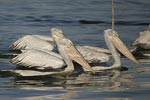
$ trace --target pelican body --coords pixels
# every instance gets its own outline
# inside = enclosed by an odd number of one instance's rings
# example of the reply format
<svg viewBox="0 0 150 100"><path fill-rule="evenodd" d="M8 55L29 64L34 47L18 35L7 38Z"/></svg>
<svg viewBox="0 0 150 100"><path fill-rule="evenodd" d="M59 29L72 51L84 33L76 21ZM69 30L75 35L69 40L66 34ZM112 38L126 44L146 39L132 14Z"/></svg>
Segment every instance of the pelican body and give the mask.
<svg viewBox="0 0 150 100"><path fill-rule="evenodd" d="M140 32L140 37L135 40L132 44L133 45L143 49L150 49L150 31L148 30L149 31Z"/></svg>
<svg viewBox="0 0 150 100"><path fill-rule="evenodd" d="M133 50L133 54L140 57L150 57L150 32L148 29L147 31L141 32L140 33L140 37L135 40L132 44L134 46L136 46L136 48L137 49Z"/></svg>

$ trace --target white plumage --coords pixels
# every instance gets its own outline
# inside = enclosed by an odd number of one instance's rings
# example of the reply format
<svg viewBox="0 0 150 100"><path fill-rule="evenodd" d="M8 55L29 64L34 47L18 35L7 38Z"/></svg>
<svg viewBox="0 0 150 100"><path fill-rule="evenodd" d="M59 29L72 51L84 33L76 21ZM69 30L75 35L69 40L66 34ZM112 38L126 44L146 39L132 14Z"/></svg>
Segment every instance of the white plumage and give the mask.
<svg viewBox="0 0 150 100"><path fill-rule="evenodd" d="M88 63L101 63L109 61L110 57L111 56L107 54L99 51L100 50L96 50L88 48L85 46L76 46L77 50L79 51L86 61L88 61ZM90 47L92 46L87 46Z"/></svg>
<svg viewBox="0 0 150 100"><path fill-rule="evenodd" d="M50 51L54 48L55 44L53 38L51 37L40 35L26 35L19 39L10 46L10 49L15 50L21 50L22 52L23 53L19 54L14 58L10 61L14 64L21 66L35 67L36 66L37 68L44 69L48 67L50 68L52 67L56 68L60 68L64 66L66 64L61 62L63 62L62 57L58 54ZM88 62L89 63L100 63L109 61L110 55L106 54L102 52L101 53L101 48L88 46L75 46L82 55ZM57 65L55 65L52 63L56 63L57 61ZM97 49L92 49L95 48ZM106 49L105 51L107 51ZM52 64L50 64L51 62Z"/></svg>
<svg viewBox="0 0 150 100"><path fill-rule="evenodd" d="M36 67L36 69L48 69L46 68L51 69L49 68L54 69L61 68L65 66L65 65L64 61L63 61L61 56L57 53L46 50L43 50L32 49L28 50L24 50L21 54L19 54L11 60L12 63L20 66L29 67ZM82 54L82 56L86 59L88 63L100 63L108 61L110 57L108 57L110 56L104 53L88 49L85 47L81 46L77 46L78 51Z"/></svg>
<svg viewBox="0 0 150 100"><path fill-rule="evenodd" d="M13 63L17 65L29 67L36 67L36 69L56 69L61 68L65 66L65 64L61 58L61 56L59 54L52 52L44 50L40 50L30 49L32 50L27 50L13 58L11 61Z"/></svg>
<svg viewBox="0 0 150 100"><path fill-rule="evenodd" d="M33 49L40 49L51 50L49 51L53 50L54 46L53 39L51 37L36 35L27 35L25 36L24 36L16 41L17 42L12 43L12 45L10 45L10 49L14 50L18 50Z"/></svg>
<svg viewBox="0 0 150 100"><path fill-rule="evenodd" d="M50 42L54 42L53 38L49 36L39 35L30 35L36 37L42 40L44 40Z"/></svg>
<svg viewBox="0 0 150 100"><path fill-rule="evenodd" d="M62 58L59 54L52 52L46 50L40 47L39 45L40 43L37 45L40 49L40 50L36 48L36 50L34 49L26 50L12 59L11 62L17 65L24 66L32 67L36 67L38 69L54 69L63 68L65 65L64 61L64 57ZM131 54L118 37L118 36L116 32L111 30L112 29L109 29L105 31L105 40L114 58L115 62L112 66L108 67L96 66L92 67L92 69L97 71L101 70L105 70L109 69L118 68L121 66L120 58L115 48L116 48L126 56L130 59L135 62L137 62L133 55ZM100 48L90 47L77 46L72 49L68 49L70 50L65 53L68 54L71 59L74 57L79 61L80 59L77 58L80 56L75 55L74 51L76 50L73 49L77 49L76 51L80 51L78 53L85 58L82 59L86 59L88 62L89 63L101 62L105 62L109 60L109 55L106 54L101 52L98 49ZM21 70L15 70L14 72L24 76L36 76L40 74L42 72L26 70L25 71ZM66 43L68 44L64 44L65 48L61 48L67 50L66 48L70 48L70 46L67 41L64 41L60 42L60 44L55 41L57 44L57 46L60 46L61 43ZM57 34L56 33L56 37L58 37L58 39L61 35L63 40L63 35L60 29L55 29ZM51 74L55 74L65 72L65 70L63 71L51 72L47 72L42 75ZM31 75L26 75L29 74L25 72L29 72L30 74ZM43 41L47 42L47 40L43 40ZM106 51L108 53L110 52L105 50L103 51ZM38 37L36 37L35 41L37 38L39 39ZM12 44L16 44L17 40L16 42ZM22 42L18 42L19 44ZM73 42L68 42L71 43ZM71 66L66 66L69 67ZM31 39L32 41L32 38ZM43 39L40 39L41 40ZM41 43L42 45L42 42Z"/></svg>

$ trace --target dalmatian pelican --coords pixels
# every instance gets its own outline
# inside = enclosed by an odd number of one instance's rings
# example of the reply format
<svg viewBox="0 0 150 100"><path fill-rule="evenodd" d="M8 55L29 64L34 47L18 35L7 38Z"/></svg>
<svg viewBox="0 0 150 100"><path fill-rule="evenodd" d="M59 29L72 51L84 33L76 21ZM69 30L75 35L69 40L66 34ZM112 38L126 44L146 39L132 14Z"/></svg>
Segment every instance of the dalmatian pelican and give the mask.
<svg viewBox="0 0 150 100"><path fill-rule="evenodd" d="M67 72L71 72L74 70L74 66L72 60L73 60L78 63L82 66L84 71L90 71L94 72L103 70L107 70L121 67L121 64L120 57L117 51L118 50L124 55L128 58L136 63L138 63L137 61L127 48L119 38L117 32L112 30L113 29L108 29L104 31L104 35L106 43L114 59L115 63L111 66L107 67L101 66L95 66L91 67L82 55L69 39L65 37L62 31L63 30L61 30L57 28L52 28L51 30L52 36L58 48L60 55L53 52L52 53L42 50L38 50L34 49L25 51L25 53L22 53L12 59L11 62L18 65L26 66L30 66L34 67L39 66L36 68L42 69L46 68L55 69L63 68L64 70L45 72L36 71L32 70L15 70L14 72L19 74L23 76L29 76L44 75L62 73ZM68 67L64 68L65 64ZM55 64L57 65L54 65Z"/></svg>
<svg viewBox="0 0 150 100"><path fill-rule="evenodd" d="M133 54L135 55L139 55L141 57L150 57L150 30L146 30L148 31L140 32L140 37L139 37L131 44L134 46L136 46L136 49L133 50Z"/></svg>

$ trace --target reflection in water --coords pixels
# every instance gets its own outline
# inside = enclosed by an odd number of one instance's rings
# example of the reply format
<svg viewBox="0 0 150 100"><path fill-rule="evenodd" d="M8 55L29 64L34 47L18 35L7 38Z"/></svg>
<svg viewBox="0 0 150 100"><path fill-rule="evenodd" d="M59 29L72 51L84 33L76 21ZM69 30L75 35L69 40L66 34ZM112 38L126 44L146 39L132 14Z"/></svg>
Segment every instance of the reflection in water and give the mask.
<svg viewBox="0 0 150 100"><path fill-rule="evenodd" d="M142 82L138 81L136 78L137 74L139 76L145 75L150 73L150 71L148 67L136 67L134 72L131 68L127 71L114 70L106 71L99 72L94 75L92 75L88 73L82 73L74 74L69 76L53 77L50 76L44 77L18 77L11 78L11 82L6 78L5 82L1 84L2 88L4 88L4 84L6 87L6 82L12 84L8 84L7 88L14 87L19 91L24 91L25 93L21 95L19 95L19 99L24 100L30 100L53 99L55 100L56 98L59 99L64 100L77 99L81 98L87 100L87 97L91 100L97 99L102 98L102 100L133 100L127 96L123 97L121 96L122 92L134 89L141 88L149 88L150 86L148 81L142 80ZM92 97L93 95L100 95L98 96ZM6 77L7 76L1 75L2 76ZM88 95L90 96L91 94L91 97L88 97ZM14 84L13 82L14 79Z"/></svg>
<svg viewBox="0 0 150 100"><path fill-rule="evenodd" d="M118 70L113 70L111 71L102 71L97 73L93 75L89 73L84 73L76 74L76 73L69 76L49 76L33 77L21 77L17 76L15 79L15 82L17 86L26 85L43 86L64 86L62 87L71 86L79 87L84 86L88 86L101 85L103 85L101 86L106 85L107 87L108 83L106 84L104 83L108 82L112 83L117 81L116 80L120 75L120 71Z"/></svg>
<svg viewBox="0 0 150 100"><path fill-rule="evenodd" d="M96 91L95 89L95 92L109 91L113 91L116 88L115 92L120 90L116 87L120 87L120 83L116 82L116 80L120 75L120 71L116 70L113 71L101 72L100 72L95 75L92 75L88 73L82 73L76 76L72 76L64 77L60 79L60 77L54 78L53 79L49 77L41 79L34 79L34 78L29 80L22 78L18 78L16 77L15 81L15 85L17 89L22 90L42 91L49 91L49 93L45 95L39 94L35 96L34 95L32 96L20 98L22 100L34 100L45 99L43 100L52 99L56 99L69 100L73 98L77 98L79 97L81 92L84 92L84 88L87 89L87 87L92 86L90 87L96 86L98 87ZM54 92L52 95L50 91L54 91L53 90L63 91L60 94L60 92L55 94ZM86 91L85 92L86 94Z"/></svg>
<svg viewBox="0 0 150 100"><path fill-rule="evenodd" d="M43 95L26 97L20 98L23 100L31 100L48 99L52 99L59 98L63 100L69 100L73 98L78 98L84 90L84 88L86 88L90 86L93 87L93 86L97 86L101 89L95 90L99 92L106 91L119 91L120 89L116 87L120 87L120 83L116 82L116 80L120 75L120 71L116 70L113 71L101 72L100 72L95 75L92 75L88 73L82 73L76 76L64 77L64 79L60 79L55 78L51 79L49 78L45 79L41 79L37 80L38 79L24 80L23 78L19 79L16 78L15 82L16 84L16 88L22 90L26 90L47 91L51 91L61 89L58 91L63 91L62 93L54 94Z"/></svg>
<svg viewBox="0 0 150 100"><path fill-rule="evenodd" d="M146 59L138 59L139 62L143 63L150 64L150 58Z"/></svg>
<svg viewBox="0 0 150 100"><path fill-rule="evenodd" d="M147 84L143 85L138 83L133 80L135 76L133 73L128 73L128 71L125 71L121 72L118 70L111 70L113 71L100 72L95 75L92 75L88 73L82 73L74 76L60 77L52 78L48 77L46 78L42 77L38 79L30 78L31 79L24 78L20 78L16 77L15 80L14 85L18 90L31 91L37 92L37 94L27 94L19 98L22 100L38 100L45 99L43 100L54 99L68 100L73 99L82 98L82 94L84 100L84 95L86 95L89 93L100 94L104 92L109 93L117 93L123 91L125 91L132 88L136 88L144 86L145 87L149 87ZM131 100L130 98L124 97L126 98L115 97L111 97L105 98L107 97L101 97L105 100ZM139 74L150 72L150 71L145 69L146 68L137 68L137 72L141 73ZM58 92L53 92L55 91L60 91Z"/></svg>
<svg viewBox="0 0 150 100"><path fill-rule="evenodd" d="M133 100L130 98L105 98L102 100Z"/></svg>

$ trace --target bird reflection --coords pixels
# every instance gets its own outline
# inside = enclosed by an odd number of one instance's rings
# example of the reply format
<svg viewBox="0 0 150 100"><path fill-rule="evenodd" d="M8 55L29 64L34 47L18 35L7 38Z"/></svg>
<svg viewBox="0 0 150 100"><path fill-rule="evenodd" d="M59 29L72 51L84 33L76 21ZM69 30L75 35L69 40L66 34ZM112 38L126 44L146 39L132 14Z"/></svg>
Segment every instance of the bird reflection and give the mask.
<svg viewBox="0 0 150 100"><path fill-rule="evenodd" d="M93 86L99 86L99 88L104 88L100 91L117 91L124 90L128 89L132 87L136 87L138 85L136 85L137 83L132 80L134 77L135 76L134 73L128 73L124 74L119 70L110 70L103 72L103 71L93 75L90 73L76 73L69 76L50 76L37 78L35 77L16 77L15 80L15 85L21 89L24 89L30 87L31 90L33 85L33 87L40 86L56 87L54 86L63 87L65 89L67 89L71 87L76 87L76 88L80 87L80 88L84 87ZM150 70L146 70L148 69L147 66L145 70L142 69L144 68L138 68L137 71L139 73L149 73L150 71ZM127 72L125 71L123 71L123 72Z"/></svg>
<svg viewBox="0 0 150 100"><path fill-rule="evenodd" d="M135 88L143 87L146 88L150 86L149 83L139 82L134 80L137 75L135 74L141 75L145 74L149 74L150 71L148 67L145 66L145 67L136 66L136 72L132 71L135 69L129 69L128 71L114 70L102 71L95 74L87 73L74 73L66 76L59 75L61 76L54 76L34 77L25 77L11 76L9 73L9 77L14 77L14 83L11 83L13 86L19 90L28 91L33 91L37 93L36 96L30 92L26 94L20 99L24 100L51 99L61 98L59 99L64 100L69 100L73 98L79 98L83 95L89 94L94 92L94 94L97 93L98 95L102 93L113 93L120 93L120 91L124 91L129 90ZM106 97L102 99L105 100L130 100L130 98L111 97L109 98ZM56 91L59 92L55 94ZM2 75L5 77L7 76ZM92 91L89 90L92 89ZM97 96L100 97L102 96Z"/></svg>
<svg viewBox="0 0 150 100"><path fill-rule="evenodd" d="M34 88L36 86L59 86L64 88L67 89L71 87L78 87L95 86L99 86L104 88L104 90L108 90L112 88L120 87L121 83L120 79L119 81L121 71L119 70L111 70L113 71L109 70L111 71L106 71L104 72L102 71L98 73L93 75L90 73L80 73L76 74L76 73L69 76L55 76L57 77L51 76L43 77L39 78L38 76L38 78L34 77L16 77L15 80L15 85L20 88L23 89L28 87L29 86L31 90L33 84Z"/></svg>
<svg viewBox="0 0 150 100"><path fill-rule="evenodd" d="M72 74L66 75L51 76L31 77L23 77L15 76L12 74L7 72L0 72L1 79L3 77L14 77L14 85L19 88L23 89L24 88L30 87L30 89L33 87L39 87L37 86L45 87L45 86L49 87L53 87L57 86L62 87L66 89L69 87L81 87L95 86L99 86L99 88L103 88L102 91L111 91L116 90L116 91L120 89L125 89L133 87L136 87L138 83L133 81L132 79L137 75L135 74L149 74L150 72L149 67L147 66L143 67L137 66L136 67L135 73L132 68L132 71L131 69L127 71L115 70L101 71L95 74L87 73L76 73L76 72ZM135 67L134 65L133 67Z"/></svg>

